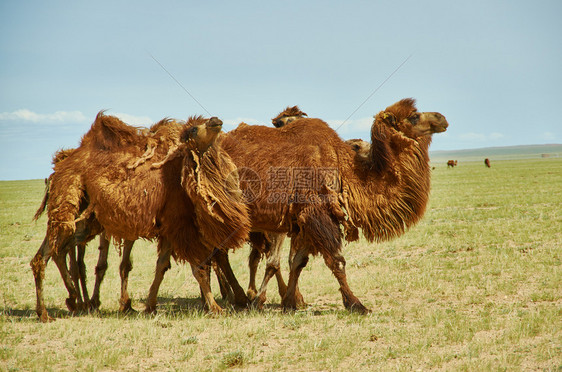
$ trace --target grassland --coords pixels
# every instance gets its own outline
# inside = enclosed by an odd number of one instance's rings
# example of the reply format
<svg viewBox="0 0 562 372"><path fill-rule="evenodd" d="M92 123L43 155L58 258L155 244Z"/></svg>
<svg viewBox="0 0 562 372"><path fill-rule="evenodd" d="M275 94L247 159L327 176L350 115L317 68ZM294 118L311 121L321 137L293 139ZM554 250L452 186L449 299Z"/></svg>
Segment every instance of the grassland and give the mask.
<svg viewBox="0 0 562 372"><path fill-rule="evenodd" d="M186 266L174 265L165 278L159 297L159 313L155 316L134 315L124 316L118 313L119 284L117 251L110 250L110 265L101 294L102 305L100 313L75 316L68 314L64 305L66 293L54 264L47 266L45 299L50 312L58 321L43 325L36 320L34 282L28 263L44 237L46 219L33 224L30 220L42 197L43 181L0 182L0 370L7 370L321 370L562 370L562 159L543 159L493 162L491 170L478 163L461 163L455 170L438 163L433 172L431 203L423 220L401 238L383 244L353 243L345 247L349 280L354 292L373 312L366 317L347 313L343 308L336 281L319 257L312 260L302 274L300 287L309 308L287 315L279 309L280 300L273 282L264 311L230 311L214 319L201 311L198 286ZM141 311L152 277L156 255L154 242L137 242L133 251L134 267L129 281L134 307ZM232 264L242 284L247 283L247 247L232 254ZM86 256L91 285L98 249L91 245Z"/></svg>

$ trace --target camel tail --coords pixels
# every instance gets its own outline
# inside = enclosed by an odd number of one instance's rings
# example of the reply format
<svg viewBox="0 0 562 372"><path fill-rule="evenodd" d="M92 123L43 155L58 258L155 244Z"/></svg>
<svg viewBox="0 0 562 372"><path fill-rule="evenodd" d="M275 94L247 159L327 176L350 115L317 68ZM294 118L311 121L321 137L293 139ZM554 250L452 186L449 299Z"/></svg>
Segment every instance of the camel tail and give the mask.
<svg viewBox="0 0 562 372"><path fill-rule="evenodd" d="M41 216L44 212L46 208L49 196L49 192L50 178L46 178L45 181L45 191L43 199L39 208L36 212L33 218L33 221L37 221Z"/></svg>

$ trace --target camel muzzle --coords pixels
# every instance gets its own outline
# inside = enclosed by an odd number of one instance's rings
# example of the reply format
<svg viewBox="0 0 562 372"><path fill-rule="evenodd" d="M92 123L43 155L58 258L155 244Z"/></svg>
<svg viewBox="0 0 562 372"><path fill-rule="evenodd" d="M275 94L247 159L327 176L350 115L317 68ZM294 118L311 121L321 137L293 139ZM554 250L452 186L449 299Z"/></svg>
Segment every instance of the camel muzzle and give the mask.
<svg viewBox="0 0 562 372"><path fill-rule="evenodd" d="M211 117L206 124L207 127L210 128L218 128L222 127L223 123L221 120L216 117Z"/></svg>

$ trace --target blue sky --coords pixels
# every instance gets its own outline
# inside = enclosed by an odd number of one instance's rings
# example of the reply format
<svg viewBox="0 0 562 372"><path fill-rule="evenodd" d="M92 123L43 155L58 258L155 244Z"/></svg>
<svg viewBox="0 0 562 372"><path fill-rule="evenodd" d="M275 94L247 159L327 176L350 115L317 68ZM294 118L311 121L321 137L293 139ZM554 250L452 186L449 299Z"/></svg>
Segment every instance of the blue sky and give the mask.
<svg viewBox="0 0 562 372"><path fill-rule="evenodd" d="M558 1L286 1L282 2L216 1L142 1L50 2L3 0L0 7L0 180L43 178L51 173L50 156L59 148L76 147L99 110L105 109L133 125L148 125L164 117L183 119L195 114L219 116L229 129L239 122L270 125L270 119L288 105L298 104L309 116L322 118L335 127L343 138L368 138L372 115L403 97L415 97L420 111L439 111L446 116L451 126L447 132L435 136L431 150L443 150L562 142L562 131L559 118L562 81L562 2ZM202 108L171 78L155 60L201 103ZM371 99L357 109L371 95Z"/></svg>

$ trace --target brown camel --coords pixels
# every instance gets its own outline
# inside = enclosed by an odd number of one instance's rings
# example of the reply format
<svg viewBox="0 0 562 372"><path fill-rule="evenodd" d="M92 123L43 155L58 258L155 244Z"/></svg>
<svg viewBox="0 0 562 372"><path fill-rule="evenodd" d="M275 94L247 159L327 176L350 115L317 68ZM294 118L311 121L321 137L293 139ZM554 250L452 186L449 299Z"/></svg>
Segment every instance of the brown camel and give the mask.
<svg viewBox="0 0 562 372"><path fill-rule="evenodd" d="M257 308L262 308L266 300L266 293L269 280L275 275L278 285L279 293L282 300L285 295L287 287L280 271L280 262L281 250L286 234L266 233L252 232L250 235L251 252L249 256L249 266L250 270L249 279L249 285L247 293L250 300L253 300L253 306ZM298 108L298 106L288 107L272 120L275 127L279 128L307 115ZM344 141L358 154L356 156L367 159L370 148L370 144L364 140L358 139ZM264 254L266 258L266 267L264 277L258 292L255 281L258 264ZM303 298L297 288L297 306L301 307L305 305ZM289 266L291 266L293 256L289 255Z"/></svg>
<svg viewBox="0 0 562 372"><path fill-rule="evenodd" d="M66 266L65 258L80 221L98 221L108 236L120 241L124 239L132 241L142 237L148 239L158 238L159 254L155 278L147 302L147 311L156 307L156 294L165 270L169 267L170 254L180 261L189 261L193 273L199 283L210 311L217 312L221 310L212 296L205 272L214 249L221 251L237 247L247 239L250 224L246 208L240 201L235 166L221 148L219 134L222 124L217 118L192 117L182 130L181 143L174 152L175 156L160 167L151 166L158 160L162 160L169 150L158 135L149 135L123 123L119 119L99 113L89 133L83 137L80 147L69 157L56 165L49 191L50 196L47 205L49 219L46 238L31 263L36 282L37 312L42 321L51 320L45 308L42 291L42 281L46 264L52 254L69 293L67 305L73 311L76 292ZM83 200L87 201L85 210L79 210Z"/></svg>
<svg viewBox="0 0 562 372"><path fill-rule="evenodd" d="M95 283L92 299L89 298L86 283L86 269L84 261L85 248L87 243L100 233L101 227L95 219L91 221L83 220L78 223L75 235L76 250L72 249L67 249L69 253L70 272L77 294L76 310L97 310L100 305L99 294L101 284L108 266L107 261L110 241L102 231L99 237L99 255L98 262L95 268ZM154 137L148 143L146 152L133 163L126 167L131 170L154 156L158 142L164 142L159 145L173 152L180 145L180 136L183 125L173 120L164 119L151 127L148 131L143 131ZM120 312L134 311L131 302L128 292L128 276L132 268L131 253L134 242L126 240L119 246L122 257L119 267L121 281ZM216 260L213 260L212 265L218 278L222 297L235 304L236 297L228 282L227 278L216 264ZM46 189L44 198L40 207L35 215L34 220L38 219L45 210L49 194L49 185L52 175L46 181ZM56 151L52 161L53 165L67 158L75 149ZM87 200L82 200L81 210L87 208Z"/></svg>
<svg viewBox="0 0 562 372"><path fill-rule="evenodd" d="M457 160L450 160L447 163L447 167L450 168L448 167L454 168L458 164Z"/></svg>
<svg viewBox="0 0 562 372"><path fill-rule="evenodd" d="M282 299L285 295L287 287L280 271L280 262L281 250L286 234L267 233L259 232L252 232L250 235L250 241L251 251L249 257L249 284L247 292L249 299L253 301L252 305L257 308L262 308L266 300L267 285L270 279L275 275L278 285L279 294ZM298 119L309 116L296 106L291 107L287 106L282 112L272 119L272 123L276 128L280 128ZM266 266L264 276L259 290L256 289L256 274L259 263L265 254L266 260ZM304 305L304 301L298 291L297 296L299 303ZM289 266L293 258L289 255Z"/></svg>
<svg viewBox="0 0 562 372"><path fill-rule="evenodd" d="M487 168L490 168L491 167L490 162L491 161L487 158L485 158L484 163Z"/></svg>
<svg viewBox="0 0 562 372"><path fill-rule="evenodd" d="M69 256L70 274L76 290L76 310L85 311L97 310L100 305L99 293L101 284L103 280L108 266L107 261L110 243L110 239L105 234L101 226L97 220L93 219L86 219L77 222L73 240L68 241L69 246L64 248L63 251L67 251ZM127 312L132 310L131 301L127 290L128 284L128 275L132 268L132 263L130 257L134 242L125 240L121 246L122 259L119 268L121 279L121 296L119 301L121 312ZM89 297L86 282L86 268L84 260L86 245L97 236L99 234L99 255L98 262L95 268L95 283L92 298ZM53 177L53 173L46 181L46 188L43 200L33 219L36 220L41 216L46 208L49 195L49 185ZM53 156L53 165L65 159L75 149L59 151ZM81 202L80 210L85 210L89 204L84 198ZM74 308L70 304L68 308Z"/></svg>
<svg viewBox="0 0 562 372"><path fill-rule="evenodd" d="M287 126L276 129L262 126L241 126L226 135L222 145L238 167L252 169L262 182L260 190L249 203L253 230L277 233L289 233L294 254L287 290L282 303L285 309L297 308L296 290L300 273L307 263L309 254L322 254L327 265L339 282L344 304L347 309L364 313L368 311L350 289L345 275L345 260L341 254L342 226L347 240L357 240L359 227L368 241L384 241L400 235L423 216L428 199L430 179L428 150L432 134L445 131L448 125L443 115L436 113L418 113L413 99L404 99L377 114L371 130L371 146L368 161L362 159L324 122L318 119L299 118ZM269 142L276 146L263 146Z"/></svg>

